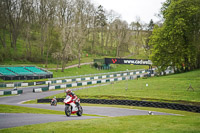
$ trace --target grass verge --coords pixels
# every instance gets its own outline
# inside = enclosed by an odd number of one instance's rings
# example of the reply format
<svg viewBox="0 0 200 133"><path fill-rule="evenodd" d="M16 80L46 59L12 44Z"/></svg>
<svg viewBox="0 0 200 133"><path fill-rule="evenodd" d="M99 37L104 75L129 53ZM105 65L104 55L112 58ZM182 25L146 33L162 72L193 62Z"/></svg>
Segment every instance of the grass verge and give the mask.
<svg viewBox="0 0 200 133"><path fill-rule="evenodd" d="M27 107L23 107L11 105L4 105L0 104L0 113L26 113L41 114L53 114L64 115L64 111L58 111L43 109L33 108Z"/></svg>
<svg viewBox="0 0 200 133"><path fill-rule="evenodd" d="M115 82L111 84L105 86L101 86L83 89L82 90L78 90L74 93L80 98L85 99L116 99L121 100L119 99L127 100L150 101L159 102L176 103L190 105L200 106L200 70L195 70L197 71L193 71L185 73L170 75L157 77L153 77L145 79L134 80L122 81ZM58 98L63 98L65 97L65 93L61 93L56 95L45 97L51 99L55 96ZM194 89L195 90L187 90L190 84L191 84Z"/></svg>
<svg viewBox="0 0 200 133"><path fill-rule="evenodd" d="M140 100L152 101L163 102L168 102L184 104L196 105L200 106L200 70L195 70L197 71L193 71L185 73L170 75L157 77L153 77L145 79L122 81L118 82L114 82L114 84L111 84L106 86L102 86L91 88L76 91L75 94L81 98L109 99ZM195 90L188 90L189 85L191 84L194 89ZM64 95L62 94L58 94L57 97L61 97Z"/></svg>
<svg viewBox="0 0 200 133"><path fill-rule="evenodd" d="M51 132L60 133L69 132L74 133L78 132L85 133L94 133L92 132L99 133L123 133L121 132L130 133L132 132L137 133L145 132L156 133L188 133L186 132L191 133L191 132L196 133L200 132L200 126L199 128L200 120L200 115L196 115L196 116L188 114L185 116L168 116L170 115L162 116L150 115L142 116L134 116L114 117L97 119L81 120L77 121L77 120L72 121L58 122L49 123L24 126L0 130L2 132L17 132L15 133L21 132L19 133L26 132L36 132L47 133Z"/></svg>
<svg viewBox="0 0 200 133"><path fill-rule="evenodd" d="M64 111L58 111L46 109L42 109L29 107L25 107L10 105L6 105L0 104L0 113L26 113L41 114L54 114L61 115L65 115ZM91 114L83 114L83 116L93 116L104 117L106 116L102 116Z"/></svg>
<svg viewBox="0 0 200 133"><path fill-rule="evenodd" d="M162 112L178 114L184 115L182 116L154 116L156 115L151 116L145 115L147 116L134 116L116 117L112 117L108 118L108 117L100 119L95 119L75 121L56 122L50 123L31 125L24 126L5 129L0 130L0 132L17 132L15 133L21 132L19 133L28 132L37 132L41 133L56 132L62 133L67 132L69 131L73 133L77 132L88 133L100 133L105 132L103 133L131 132L142 133L140 132L161 133L159 132L174 133L191 132L196 133L200 132L200 126L199 128L200 120L200 113L195 113L191 112L181 111L167 109L163 109L144 107L127 106L117 105L111 105L91 104L82 104L82 106L103 106L134 109L148 110ZM78 125L78 128L74 128L74 125ZM0 105L0 109L2 109L2 105ZM21 113L21 107L19 110ZM26 108L27 107L22 107L22 108Z"/></svg>

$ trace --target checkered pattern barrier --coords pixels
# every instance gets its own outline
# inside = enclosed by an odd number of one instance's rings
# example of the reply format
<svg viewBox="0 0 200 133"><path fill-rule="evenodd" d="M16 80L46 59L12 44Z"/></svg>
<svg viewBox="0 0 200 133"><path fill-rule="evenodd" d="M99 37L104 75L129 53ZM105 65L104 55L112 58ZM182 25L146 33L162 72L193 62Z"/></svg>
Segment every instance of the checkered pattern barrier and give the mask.
<svg viewBox="0 0 200 133"><path fill-rule="evenodd" d="M67 88L79 86L89 85L98 84L110 82L119 81L123 80L134 79L146 76L143 74L140 75L135 75L131 77L132 76L126 77L121 77L115 78L105 79L97 80L87 81L72 83L60 85L51 86L47 87L35 88L34 87L33 92L40 92L52 90L57 89L63 88Z"/></svg>
<svg viewBox="0 0 200 133"><path fill-rule="evenodd" d="M142 74L139 73L141 72L136 72L135 74L139 74L140 75L135 75L133 74L135 73L123 73L123 77L111 78L108 79L94 80L94 77L93 79L92 77L93 81L87 81L72 83L60 85L58 85L47 87L37 88L33 89L33 92L40 92L52 90L56 89L67 88L78 86L82 86L87 85L97 84L109 82L119 81L124 80L135 79L143 77L151 77L157 75L155 74L143 74L141 71ZM174 72L169 70L165 73L168 74L172 73ZM109 77L114 77L114 75L112 76L113 75L109 75ZM143 72L145 73L145 71Z"/></svg>
<svg viewBox="0 0 200 133"><path fill-rule="evenodd" d="M133 71L125 72L121 72L113 74L104 74L100 76L86 77L81 78L67 79L58 80L46 81L35 82L23 83L12 83L2 84L1 82L0 86L1 88L5 87L3 88L10 87L21 87L32 86L46 84L54 84L63 83L76 82L85 81L94 80L107 78L118 77L122 76L131 75L146 73L149 70L141 70L137 71Z"/></svg>
<svg viewBox="0 0 200 133"><path fill-rule="evenodd" d="M0 95L9 95L18 94L22 94L23 92L23 90L15 90L11 91L0 91Z"/></svg>

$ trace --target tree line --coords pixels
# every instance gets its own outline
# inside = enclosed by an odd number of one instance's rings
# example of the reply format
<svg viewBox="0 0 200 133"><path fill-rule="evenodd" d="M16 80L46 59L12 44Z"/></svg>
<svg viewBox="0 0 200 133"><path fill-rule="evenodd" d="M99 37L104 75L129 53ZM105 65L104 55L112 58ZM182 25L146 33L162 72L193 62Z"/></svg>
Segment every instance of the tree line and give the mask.
<svg viewBox="0 0 200 133"><path fill-rule="evenodd" d="M158 67L160 71L164 71L168 66L172 66L176 71L186 71L191 70L196 68L200 68L200 0L166 0L161 9L161 14L164 20L162 27L155 26L152 34L149 38L149 45L151 48L151 57L150 57L154 64Z"/></svg>
<svg viewBox="0 0 200 133"><path fill-rule="evenodd" d="M93 55L107 55L119 57L123 56L126 52L130 53L139 54L139 49L145 46L145 39L148 35L148 32L142 32L144 28L148 29L148 24L142 24L139 18L129 25L127 22L121 19L119 14L112 10L107 12L101 5L95 6L90 0L0 0L0 46L1 50L0 59L2 61L12 59L16 60L22 58L31 61L38 61L45 62L47 67L48 62L53 60L58 64L62 64L63 71L66 64L69 60L79 59L79 65L84 51Z"/></svg>
<svg viewBox="0 0 200 133"><path fill-rule="evenodd" d="M25 60L45 63L46 68L50 60L50 62L61 64L63 72L66 64L72 60L79 59L79 67L84 52L93 55L104 55L118 57L122 57L127 53L137 55L141 54L141 48L148 59L148 57L153 61L154 65L158 67L161 72L169 66L175 67L177 71L184 70L186 71L200 67L200 0L167 0L164 2L159 15L162 19L160 23L155 23L151 20L148 24L142 23L139 17L130 24L121 19L120 15L114 11L106 11L101 5L97 6L88 0L0 0L0 61L25 59Z"/></svg>

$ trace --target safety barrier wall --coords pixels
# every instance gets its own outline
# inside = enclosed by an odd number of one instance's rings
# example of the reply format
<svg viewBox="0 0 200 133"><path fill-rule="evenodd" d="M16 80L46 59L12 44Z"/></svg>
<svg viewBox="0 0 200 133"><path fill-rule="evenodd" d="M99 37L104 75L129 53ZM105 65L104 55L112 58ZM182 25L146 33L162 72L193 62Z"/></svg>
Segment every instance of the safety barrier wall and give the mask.
<svg viewBox="0 0 200 133"><path fill-rule="evenodd" d="M108 79L95 80L87 81L72 83L60 85L51 86L47 87L35 88L34 87L33 92L40 92L52 90L57 89L63 88L67 88L79 86L90 85L103 83L110 82L119 81L123 80L134 79L142 77L144 77L144 75L142 74L140 75L135 75L127 77L112 78Z"/></svg>
<svg viewBox="0 0 200 133"><path fill-rule="evenodd" d="M138 71L134 71L122 72L111 74L107 75L109 74L106 74L106 73L100 76L87 77L86 75L86 77L82 77L69 79L63 79L48 81L33 82L25 83L9 83L5 84L1 83L0 86L1 87L22 87L31 86L38 85L47 84L51 84L64 83L78 81L78 82L81 81L89 80L100 79L113 77L117 77L127 75L132 75L141 73L145 73L149 70L140 70Z"/></svg>
<svg viewBox="0 0 200 133"><path fill-rule="evenodd" d="M198 106L187 105L172 103L155 102L145 101L128 100L114 100L98 99L81 99L81 103L85 103L98 104L108 104L121 105L136 106L147 107L164 108L177 110L188 111L193 112L200 113L200 107ZM50 103L51 101L51 99L38 99L37 102L40 103ZM64 98L57 98L57 102L63 102Z"/></svg>
<svg viewBox="0 0 200 133"><path fill-rule="evenodd" d="M13 90L11 91L0 91L0 95L8 95L21 94L23 93L23 90Z"/></svg>
<svg viewBox="0 0 200 133"><path fill-rule="evenodd" d="M151 72L151 76L157 75L157 72L156 74L155 69L150 70L146 70L142 69L144 70L137 70L137 71L135 70L126 72L126 71L117 72L113 72L113 74L108 74L104 73L104 74L99 73L102 75L99 76L87 77L91 75L87 75L86 77L73 78L69 79L63 79L48 81L43 81L35 82L23 83L17 82L19 83L8 83L6 84L2 83L0 84L0 88L13 87L22 87L38 85L47 84L51 84L66 83L73 82L78 81L76 82L81 81L99 79L109 78L113 77L117 77L129 75L133 75L143 73ZM159 74L162 75L172 73L174 73L174 71L172 70L166 70L163 74L163 72ZM82 76L84 76L83 74Z"/></svg>
<svg viewBox="0 0 200 133"><path fill-rule="evenodd" d="M157 75L155 74L150 74L152 73L144 74L136 75L129 73L124 73L124 75L123 73L124 77L120 77L107 79L95 80L87 81L72 83L60 85L51 86L47 87L35 88L34 87L33 92L40 92L52 90L57 89L64 88L68 88L78 86L89 85L102 83L111 82L124 80L135 79L143 77L151 77ZM162 74L170 74L174 72L170 70L169 70L166 72ZM109 75L109 77L113 77L115 75ZM140 73L138 72L137 72L135 74L139 73L138 74ZM94 77L91 78L94 79Z"/></svg>

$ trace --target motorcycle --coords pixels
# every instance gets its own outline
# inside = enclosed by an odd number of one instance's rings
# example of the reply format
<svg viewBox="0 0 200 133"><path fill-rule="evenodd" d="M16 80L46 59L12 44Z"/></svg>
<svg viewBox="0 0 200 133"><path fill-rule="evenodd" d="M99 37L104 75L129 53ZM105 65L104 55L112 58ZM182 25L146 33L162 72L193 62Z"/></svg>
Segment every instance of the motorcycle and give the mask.
<svg viewBox="0 0 200 133"><path fill-rule="evenodd" d="M75 114L76 112L77 116L82 116L83 110L81 106L80 105L80 99L76 100L76 103L73 99L72 101L72 97L68 96L67 95L66 100L65 98L63 102L65 103L65 113L67 117L68 115L68 118L71 114Z"/></svg>
<svg viewBox="0 0 200 133"><path fill-rule="evenodd" d="M51 101L51 106L57 106L57 101L54 97Z"/></svg>

